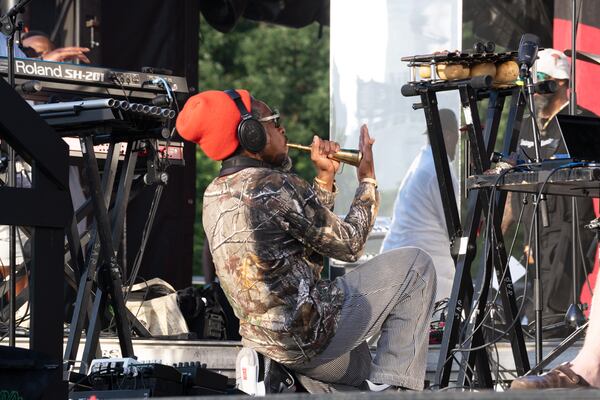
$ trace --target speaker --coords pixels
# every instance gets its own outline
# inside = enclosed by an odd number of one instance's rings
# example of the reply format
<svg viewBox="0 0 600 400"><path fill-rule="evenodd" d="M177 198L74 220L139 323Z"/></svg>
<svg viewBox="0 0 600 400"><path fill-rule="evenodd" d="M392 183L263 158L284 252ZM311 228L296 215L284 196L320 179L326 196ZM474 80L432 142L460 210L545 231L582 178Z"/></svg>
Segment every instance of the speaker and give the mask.
<svg viewBox="0 0 600 400"><path fill-rule="evenodd" d="M238 140L242 148L253 153L258 153L263 150L266 145L267 139L267 135L262 123L255 118L246 108L239 94L234 90L231 89L224 91L235 103L241 115L241 120L237 129L237 134Z"/></svg>

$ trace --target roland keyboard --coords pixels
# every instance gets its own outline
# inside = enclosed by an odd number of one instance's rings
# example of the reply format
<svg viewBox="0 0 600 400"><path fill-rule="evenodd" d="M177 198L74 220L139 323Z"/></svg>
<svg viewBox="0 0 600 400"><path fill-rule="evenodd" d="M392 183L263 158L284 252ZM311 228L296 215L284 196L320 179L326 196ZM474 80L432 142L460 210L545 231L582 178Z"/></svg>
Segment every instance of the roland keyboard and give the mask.
<svg viewBox="0 0 600 400"><path fill-rule="evenodd" d="M115 143L120 150L119 159L123 159L126 147L136 142L148 139L159 139L146 143L149 147L153 143L158 159L167 161L169 165L184 165L183 149L185 144L177 140L173 141L169 139L170 131L170 124L175 116L175 111L156 107L148 107L117 100L111 99L87 100L74 102L37 105L32 106L38 113L65 141L69 146L71 157L79 158L83 155L79 140L81 136L91 136L94 144L94 152L99 160L106 159L110 143ZM140 162L148 157L148 146L137 149Z"/></svg>
<svg viewBox="0 0 600 400"><path fill-rule="evenodd" d="M109 97L144 99L152 99L159 95L166 95L167 91L164 82L168 84L173 96L180 100L186 99L188 92L188 86L184 77L175 76L149 72L134 72L75 64L17 58L15 65L15 76L17 85L33 80L41 82L42 88L40 93L27 95L28 98L42 98L52 94L58 94L77 95L93 97ZM0 57L0 76L6 79L8 74L7 57Z"/></svg>

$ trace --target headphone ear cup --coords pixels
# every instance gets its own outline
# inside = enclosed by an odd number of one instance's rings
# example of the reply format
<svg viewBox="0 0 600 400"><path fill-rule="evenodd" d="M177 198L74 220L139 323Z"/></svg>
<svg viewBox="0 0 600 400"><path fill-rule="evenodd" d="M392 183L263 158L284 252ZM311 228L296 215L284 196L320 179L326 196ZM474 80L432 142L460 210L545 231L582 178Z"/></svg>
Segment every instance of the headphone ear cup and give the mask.
<svg viewBox="0 0 600 400"><path fill-rule="evenodd" d="M247 119L242 121L241 121L238 127L238 140L243 148L253 153L257 153L263 150L267 141L266 132L262 124L258 121L254 119Z"/></svg>

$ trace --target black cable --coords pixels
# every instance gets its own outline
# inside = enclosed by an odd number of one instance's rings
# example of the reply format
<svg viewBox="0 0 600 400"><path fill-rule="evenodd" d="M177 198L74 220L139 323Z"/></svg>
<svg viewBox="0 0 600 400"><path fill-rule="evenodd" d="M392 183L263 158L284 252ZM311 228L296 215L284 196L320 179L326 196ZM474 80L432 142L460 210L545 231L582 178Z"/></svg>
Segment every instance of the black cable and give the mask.
<svg viewBox="0 0 600 400"><path fill-rule="evenodd" d="M488 217L486 220L486 230L483 232L487 235L489 224L492 219L491 212L491 207L494 202L493 200L495 196L495 191L501 179L509 172L518 169L530 166L530 164L522 164L510 168L502 172L497 178L492 188L492 192L490 196L488 211ZM450 350L450 354L445 361L441 370L438 376L438 381L440 380L447 363L453 358L456 360L454 353L468 351L467 349L455 348ZM468 323L465 323L459 337L463 335L466 328L473 315L474 311L478 308L478 303L472 304L472 306L468 316L466 316L464 320ZM459 347L464 346L465 342L472 338L477 330L482 326L481 325L474 329L470 336L459 345ZM481 292L485 283L485 279L483 279L478 293L482 293ZM499 284L501 283L509 266L506 266ZM521 212L517 226L517 230L521 220L522 212ZM485 257L488 251L484 251L484 262L486 262ZM516 232L513 241L513 246L516 239ZM486 314L482 320L482 324L485 320ZM479 296L478 301L481 301L481 296ZM491 258L493 261L493 254L491 254ZM487 248L487 240L486 242L486 250ZM512 246L511 244L511 254L512 252ZM509 259L508 257L507 264ZM499 290L497 294L498 296Z"/></svg>
<svg viewBox="0 0 600 400"><path fill-rule="evenodd" d="M492 188L489 199L488 210L486 221L486 228L484 231L484 249L483 255L484 270L487 264L488 240L492 219L493 221L493 209L492 207L495 203L495 195L496 189L502 178L508 173L516 169L526 166L525 164L513 167L512 167L502 172L497 178ZM504 269L502 276L498 283L501 284L508 270L508 265L516 239L517 233L515 233L508 257L507 258L507 264ZM475 332L480 329L489 312L486 311L479 325L473 329L472 333L461 343L461 347L474 336ZM464 321L470 321L475 311L478 307L482 296L480 295L477 299L477 303L473 304L468 316ZM493 270L489 277L490 283L485 279L481 279L481 285L478 291L481 294L485 285L491 285L491 281L493 273ZM490 255L490 259L493 265L494 256L492 247L492 251ZM522 209L517 223L517 227L519 226L523 211ZM500 290L498 290L493 302L495 303L500 292ZM468 325L464 324L461 336ZM485 302L487 299L483 299Z"/></svg>
<svg viewBox="0 0 600 400"><path fill-rule="evenodd" d="M146 245L150 232L151 227L152 227L164 186L162 185L158 185L155 191L151 205L149 214L142 232L142 235L140 247L136 256L130 277L130 281L127 286L127 289L124 297L124 301L127 301L132 285L138 273L141 266L141 263Z"/></svg>
<svg viewBox="0 0 600 400"><path fill-rule="evenodd" d="M96 371L94 372L93 372L88 375L86 375L77 381L72 384L69 390L69 393L73 392L76 388L77 386L81 384L84 380L89 379L96 375L100 375L100 371Z"/></svg>
<svg viewBox="0 0 600 400"><path fill-rule="evenodd" d="M496 386L500 380L500 371L499 373L500 358L497 346L497 344L494 344L493 347L496 357L496 369L495 373L496 379ZM487 351L489 359L493 362L492 349L488 347ZM495 331L495 320L492 316L491 320L492 326L492 330ZM491 307L494 307L494 304L492 304Z"/></svg>
<svg viewBox="0 0 600 400"><path fill-rule="evenodd" d="M492 344L496 343L513 328L516 323L520 319L515 318L508 328L505 329L501 335L490 341L480 346L469 348L471 349L452 349L462 352L467 352L476 351L484 348ZM548 175L537 193L537 199L542 194L546 185L549 181L553 174L557 172L558 170L576 167L585 165L585 163L570 163L565 165L554 168ZM517 316L521 314L525 303L525 295L518 311ZM531 244L531 239L533 227L531 225L529 233L528 246ZM540 201L536 201L534 208L534 216L536 212ZM527 273L525 276L527 282Z"/></svg>
<svg viewBox="0 0 600 400"><path fill-rule="evenodd" d="M546 320L548 319L555 318L564 317L564 313L559 313L561 314L556 314L544 315L542 316L542 320ZM528 328L530 329L534 326L535 320L536 319L532 320L534 321L528 322Z"/></svg>
<svg viewBox="0 0 600 400"><path fill-rule="evenodd" d="M486 220L486 228L483 233L484 248L482 260L483 266L482 270L484 274L479 287L476 291L474 289L472 301L477 298L477 302L471 304L471 308L468 315L465 317L465 321L470 321L481 300L481 293L486 284L485 274L487 262L486 258L488 250L488 225L491 218L491 206L493 202L494 191L501 178L513 168L510 168L502 173L497 177L492 189L489 200L487 217ZM462 328L459 337L462 337L468 327L468 323L465 323ZM465 341L473 337L475 330L473 332ZM479 296L475 296L478 292Z"/></svg>
<svg viewBox="0 0 600 400"><path fill-rule="evenodd" d="M464 372L468 382L470 386L448 386L444 388L440 388L440 391L448 390L450 389L457 388L461 388L465 389L466 388L473 389L472 382L467 373L461 362L457 359L455 355L451 353L447 359L445 360L444 365L445 366L448 361L453 360L458 364L460 370ZM430 390L433 390L434 387L438 387L441 385L437 384L436 384L429 387ZM443 369L442 370L438 375L438 381L440 380ZM474 373L472 369L470 370Z"/></svg>
<svg viewBox="0 0 600 400"><path fill-rule="evenodd" d="M478 351L498 342L500 340L511 330L519 319L518 316L521 315L525 302L526 296L524 292L523 298L516 317L512 322L509 327L504 330L502 334L498 336L494 339L477 347L472 347L468 349L461 348L451 349L451 355L457 352L467 352ZM552 170L546 178L541 187L538 193L537 198L542 194L545 187L552 175L561 169L571 168L584 165L583 163L570 163L559 167ZM528 247L530 248L532 232L532 225L530 227L528 242ZM536 201L534 209L534 216L537 211L539 201ZM525 292L527 289L527 283L528 273L525 276ZM464 346L466 340L460 345ZM474 329L472 335L467 340L471 338L475 331ZM494 186L497 186L499 179L498 180ZM450 357L446 360L449 361ZM478 330L481 327L477 327Z"/></svg>
<svg viewBox="0 0 600 400"><path fill-rule="evenodd" d="M120 81L116 75L113 75L111 78L112 82L118 84L123 92L123 94L126 100L130 105L131 103L131 102L124 87L122 82Z"/></svg>
<svg viewBox="0 0 600 400"><path fill-rule="evenodd" d="M584 253L581 238L581 230L578 223L577 225L578 233L577 237L578 239L578 246L580 254L580 257L582 261L582 265L584 269L585 275L585 283L592 297L594 292L592 287L591 287L588 267L587 264L586 256ZM571 217L575 219L575 215L579 216L579 212L577 202L575 202L575 214ZM594 259L596 258L596 254L594 254ZM575 279L575 277L572 278Z"/></svg>
<svg viewBox="0 0 600 400"><path fill-rule="evenodd" d="M463 390L473 391L474 389L473 387L467 386L461 386L455 385L457 386L448 386L444 388L439 389L439 392L441 392L453 390Z"/></svg>
<svg viewBox="0 0 600 400"><path fill-rule="evenodd" d="M515 318L508 328L504 331L498 336L494 339L487 343L484 343L483 345L468 349L463 349L460 351L470 352L479 350L484 348L492 344L496 343L504 337L514 326L518 320L518 318ZM525 274L524 288L524 292L522 301L518 311L517 316L521 315L524 307L526 296L528 277L528 273ZM530 228L528 236L528 249L530 249L531 239L533 231L533 224L534 223L530 224ZM557 170L551 172L542 186L539 192L543 191L545 184L553 173ZM536 202L533 215L537 212L537 207L540 202Z"/></svg>
<svg viewBox="0 0 600 400"><path fill-rule="evenodd" d="M490 355L490 360L495 364L497 375L496 380L496 384L500 386L504 391L508 390L508 386L504 382L508 378L500 376L500 370L502 370L502 373L510 375L511 379L517 378L517 375L512 372L508 369L500 364L500 358L498 349L497 344L494 344L495 354L496 352L497 359L495 362Z"/></svg>
<svg viewBox="0 0 600 400"><path fill-rule="evenodd" d="M176 116L179 115L180 111L178 103L173 91L169 84L167 80L163 80L164 88L167 93L167 97L173 99L169 104L169 109L170 109L176 112ZM168 139L166 140L165 151L166 157L162 159L165 160L165 168L168 168L170 165L170 161L168 155L169 148L175 132L176 128L173 124ZM173 120L169 120L169 124L172 124ZM175 108L172 107L175 106Z"/></svg>
<svg viewBox="0 0 600 400"><path fill-rule="evenodd" d="M498 299L500 292L500 286L504 279L509 268L510 259L512 256L512 254L518 233L518 230L520 226L524 210L522 207L517 221L515 234L512 241L507 258L507 264L504 266L503 273L500 280L498 282L499 287L495 294L494 298L490 303L493 305L495 305ZM481 321L479 325L474 329L472 334L468 338L463 341L463 344L468 340L472 338L476 331L481 328L484 324L487 317L490 313L492 309L488 308ZM493 260L493 253L490 258ZM527 281L525 279L525 287ZM490 280L494 278L491 276ZM489 284L491 285L491 281ZM487 219L490 220L491 218Z"/></svg>
<svg viewBox="0 0 600 400"><path fill-rule="evenodd" d="M146 287L146 290L138 308L138 309L135 314L136 319L137 318L140 311L149 293L150 288L146 279L141 276L138 277L141 279L142 279Z"/></svg>
<svg viewBox="0 0 600 400"><path fill-rule="evenodd" d="M538 125L537 121L536 116L529 101L525 101L532 121L535 128L532 129L532 133L534 145L534 149L536 149L536 136L535 134L537 130L538 134L541 130ZM525 82L520 81L523 83L520 86L520 92L526 100L530 97L528 95L525 91ZM525 151L524 154L531 160L532 160ZM520 146L522 151L524 150L522 146ZM537 149L536 151L536 157L537 155ZM540 160L534 160L537 161L542 161Z"/></svg>
<svg viewBox="0 0 600 400"><path fill-rule="evenodd" d="M145 301L149 291L149 287L148 283L146 279L140 276L138 278L142 279L146 286L146 292L145 292L143 297L134 316L137 318L138 315ZM115 330L116 328L115 324L116 326L115 316L113 315L109 324L106 330L112 332L114 328ZM128 299L124 298L124 302L126 306L127 300ZM133 286L134 283L130 284Z"/></svg>

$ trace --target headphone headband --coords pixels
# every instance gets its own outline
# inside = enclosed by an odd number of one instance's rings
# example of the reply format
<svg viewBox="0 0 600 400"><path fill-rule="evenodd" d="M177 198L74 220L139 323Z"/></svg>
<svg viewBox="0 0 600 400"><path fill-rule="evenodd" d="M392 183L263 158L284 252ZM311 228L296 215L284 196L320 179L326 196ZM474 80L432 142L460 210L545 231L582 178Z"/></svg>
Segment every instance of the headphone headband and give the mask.
<svg viewBox="0 0 600 400"><path fill-rule="evenodd" d="M237 107L243 120L245 120L251 118L252 116L251 114L246 107L239 93L236 91L232 89L228 89L224 92L233 100Z"/></svg>
<svg viewBox="0 0 600 400"><path fill-rule="evenodd" d="M239 93L233 89L229 89L224 91L234 102L240 113L241 119L237 129L238 140L243 148L253 153L258 153L263 150L266 144L266 132L260 121L257 120L249 111L246 107Z"/></svg>

